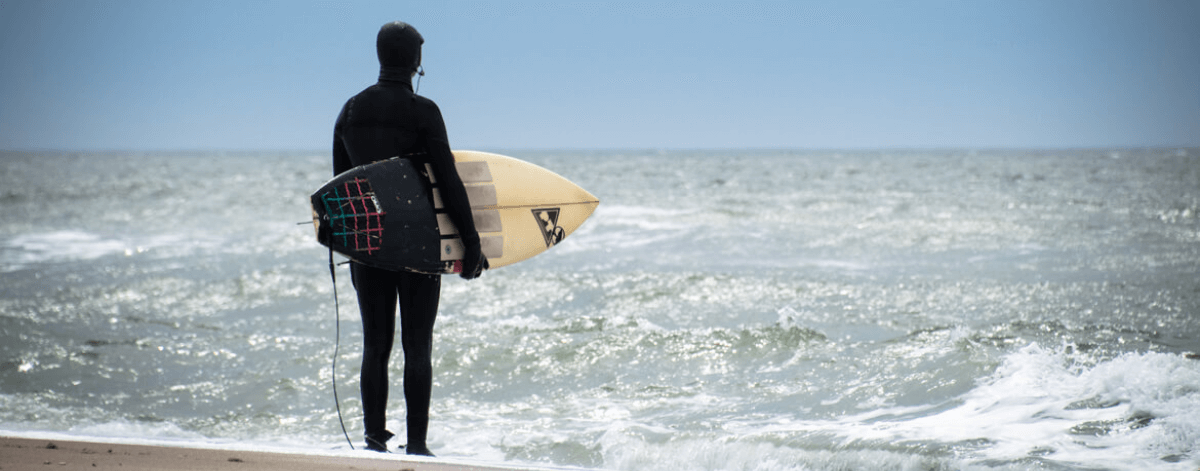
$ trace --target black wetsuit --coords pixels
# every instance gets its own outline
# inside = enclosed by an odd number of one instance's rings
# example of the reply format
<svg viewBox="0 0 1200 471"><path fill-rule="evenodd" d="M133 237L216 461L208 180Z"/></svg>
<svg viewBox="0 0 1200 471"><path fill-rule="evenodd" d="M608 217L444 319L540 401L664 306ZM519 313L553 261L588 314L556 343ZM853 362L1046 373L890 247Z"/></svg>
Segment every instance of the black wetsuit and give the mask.
<svg viewBox="0 0 1200 471"><path fill-rule="evenodd" d="M411 79L419 64L422 39L411 26L399 22L386 25L380 31L377 45L381 66L379 81L350 99L343 108L334 127L333 170L335 175L354 167L397 156L410 158L419 170L430 163L451 220L459 230L466 250L463 271L464 278L473 278L479 275L478 266L486 264L480 253L479 238L472 219L465 190L454 166L442 116L434 101L414 94ZM403 385L407 408L408 453L427 454L426 441L432 378L432 330L436 317L440 292L440 276L384 270L354 263L351 267L352 278L357 292L364 333L364 350L361 374L361 390L368 448L381 450L392 434L386 430L386 406L388 395L388 364L393 345L397 299L400 307L402 349L405 357Z"/></svg>

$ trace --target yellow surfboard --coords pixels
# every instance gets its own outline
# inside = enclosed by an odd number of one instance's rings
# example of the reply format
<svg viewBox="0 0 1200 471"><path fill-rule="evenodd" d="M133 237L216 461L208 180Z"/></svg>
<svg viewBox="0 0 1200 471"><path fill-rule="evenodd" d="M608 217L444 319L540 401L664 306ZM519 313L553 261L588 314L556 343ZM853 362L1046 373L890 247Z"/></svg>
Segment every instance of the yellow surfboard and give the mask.
<svg viewBox="0 0 1200 471"><path fill-rule="evenodd" d="M574 232L592 213L599 204L598 198L567 179L545 168L514 158L492 153L460 150L454 152L458 172L466 188L476 227L481 239L482 251L488 259L491 268L497 268L525 260L549 249ZM463 255L463 246L459 238L443 238L442 261L460 260ZM438 213L439 230L443 237L457 234L457 230L444 213ZM442 202L435 187L433 200L435 209L443 210Z"/></svg>
<svg viewBox="0 0 1200 471"><path fill-rule="evenodd" d="M417 169L410 160L398 157L354 168L336 176L310 196L317 241L358 262L379 268L426 273L455 273L460 271L464 249L457 230L446 213L432 168ZM456 167L465 187L482 247L492 269L525 260L549 249L574 232L592 213L599 203L598 198L566 179L542 167L511 157L477 151L454 151Z"/></svg>

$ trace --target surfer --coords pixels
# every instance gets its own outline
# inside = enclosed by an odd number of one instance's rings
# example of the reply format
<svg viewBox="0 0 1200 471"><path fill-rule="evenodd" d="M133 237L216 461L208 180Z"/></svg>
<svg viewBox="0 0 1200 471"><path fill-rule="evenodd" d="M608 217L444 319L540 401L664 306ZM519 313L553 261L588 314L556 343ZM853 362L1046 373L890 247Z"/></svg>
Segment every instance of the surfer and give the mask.
<svg viewBox="0 0 1200 471"><path fill-rule="evenodd" d="M487 266L464 187L456 170L440 110L434 102L413 92L412 78L423 71L420 66L423 38L412 26L402 22L384 24L378 33L376 46L381 69L378 82L348 100L337 119L334 131L333 170L335 175L355 167L397 156L408 157L419 169L430 163L451 220L458 229L465 248L461 276L467 280L477 278ZM357 294L363 326L364 348L361 372L361 391L364 413L365 437L368 450L387 452L386 442L395 435L386 429L386 410L388 394L388 364L394 342L397 301L400 307L401 341L405 360L403 386L407 409L407 454L433 456L426 444L432 379L432 335L440 294L440 276L384 270L352 262L351 275Z"/></svg>

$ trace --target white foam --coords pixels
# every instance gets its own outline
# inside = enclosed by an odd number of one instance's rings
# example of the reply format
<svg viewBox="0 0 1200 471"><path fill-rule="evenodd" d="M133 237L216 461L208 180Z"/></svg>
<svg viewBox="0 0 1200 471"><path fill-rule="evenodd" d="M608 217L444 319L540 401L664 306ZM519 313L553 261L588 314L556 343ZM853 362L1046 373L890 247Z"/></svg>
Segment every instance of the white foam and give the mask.
<svg viewBox="0 0 1200 471"><path fill-rule="evenodd" d="M604 436L605 460L604 468L610 469L636 471L652 469L658 471L717 471L732 470L755 471L802 471L828 469L840 470L847 469L880 470L942 469L948 460L881 450L818 450L784 447L771 444L723 440L695 439L674 440L661 444L648 444L643 441L618 434Z"/></svg>
<svg viewBox="0 0 1200 471"><path fill-rule="evenodd" d="M674 229L690 226L681 222L678 219L694 213L694 211L690 211L642 206L616 205L600 205L596 210L593 217L597 217L605 223L631 225L648 230Z"/></svg>
<svg viewBox="0 0 1200 471"><path fill-rule="evenodd" d="M596 211L588 223L597 226L590 235L593 245L616 247L624 249L660 244L680 236L694 229L695 225L679 220L688 213L684 211L638 206L605 206L601 205Z"/></svg>
<svg viewBox="0 0 1200 471"><path fill-rule="evenodd" d="M1044 348L1035 343L1010 354L991 376L954 402L958 404L938 412L938 406L879 409L866 413L823 421L784 421L743 426L746 434L811 432L839 437L842 445L881 443L980 443L965 459L1010 462L1036 455L1044 460L1079 466L1112 469L1195 469L1200 460L1200 362L1165 353L1130 353L1090 366L1071 346ZM1072 433L1072 428L1110 425L1103 433ZM1088 401L1108 407L1084 407L1079 404ZM1147 423L1138 423L1138 417L1154 417Z"/></svg>
<svg viewBox="0 0 1200 471"><path fill-rule="evenodd" d="M187 431L170 422L137 422L125 420L119 420L112 422L97 424L80 425L71 428L68 433L91 437L104 437L110 439L119 439L140 440L146 437L156 437L160 439L201 442L206 441L204 436L196 433Z"/></svg>
<svg viewBox="0 0 1200 471"><path fill-rule="evenodd" d="M0 243L0 253L3 257L0 261L0 266L5 271L16 270L30 264L53 261L90 260L113 254L124 253L127 249L126 244L91 233L77 230L63 230L42 233L20 234L7 241Z"/></svg>
<svg viewBox="0 0 1200 471"><path fill-rule="evenodd" d="M80 230L60 230L19 234L6 241L0 241L0 272L11 272L42 263L54 263L95 260L109 256L132 256L154 251L162 255L177 255L189 253L196 250L211 250L221 246L221 240L210 236L175 234L156 234L140 237L126 237L114 238Z"/></svg>

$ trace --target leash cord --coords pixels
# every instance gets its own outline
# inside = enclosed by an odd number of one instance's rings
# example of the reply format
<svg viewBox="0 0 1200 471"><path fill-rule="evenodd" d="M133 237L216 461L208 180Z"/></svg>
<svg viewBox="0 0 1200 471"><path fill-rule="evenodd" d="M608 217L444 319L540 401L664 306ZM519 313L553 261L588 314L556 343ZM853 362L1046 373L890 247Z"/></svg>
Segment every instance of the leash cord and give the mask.
<svg viewBox="0 0 1200 471"><path fill-rule="evenodd" d="M333 288L335 304L335 346L331 368L331 379L338 418L344 435L351 449L355 449L346 429L340 406L340 402L338 395L336 381L337 374L336 369L338 354L340 346L340 313L337 290L335 268L332 248L329 249L329 266Z"/></svg>

